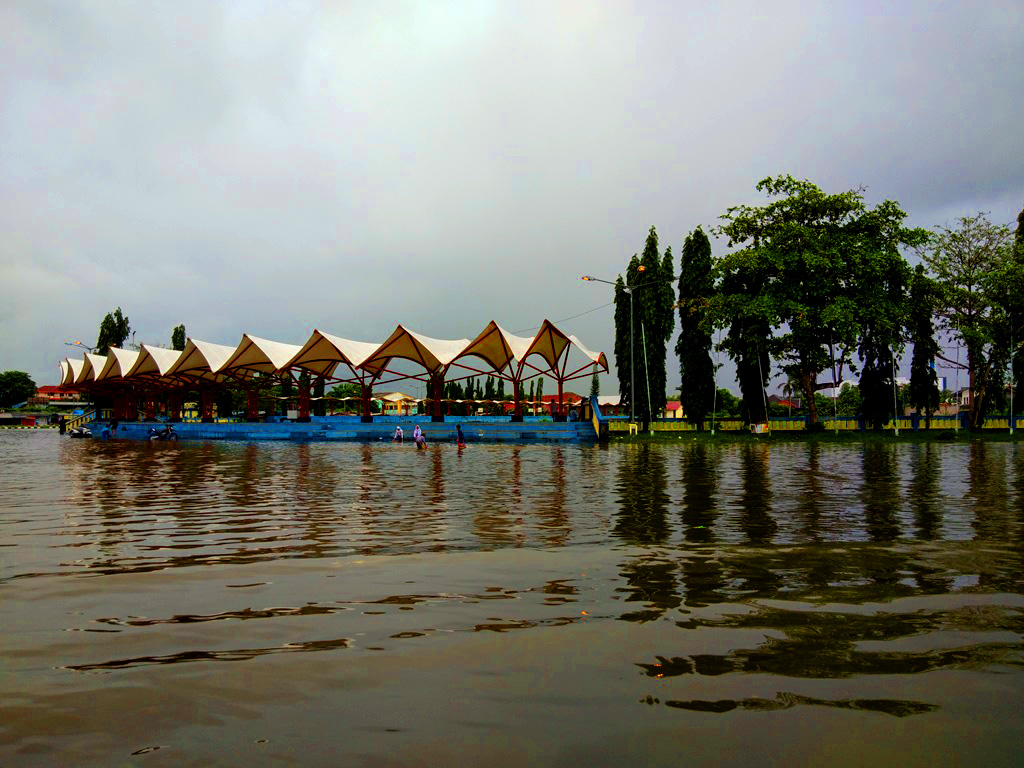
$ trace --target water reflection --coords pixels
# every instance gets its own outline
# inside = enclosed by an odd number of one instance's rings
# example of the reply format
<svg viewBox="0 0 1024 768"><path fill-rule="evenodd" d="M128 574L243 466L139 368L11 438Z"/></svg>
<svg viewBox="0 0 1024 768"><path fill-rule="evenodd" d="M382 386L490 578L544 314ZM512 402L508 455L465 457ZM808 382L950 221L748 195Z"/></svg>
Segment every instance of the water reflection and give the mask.
<svg viewBox="0 0 1024 768"><path fill-rule="evenodd" d="M869 443L864 446L862 465L863 480L861 494L866 518L868 535L876 542L889 542L901 536L897 517L901 500L898 481L898 470L895 455L896 445L877 443Z"/></svg>
<svg viewBox="0 0 1024 768"><path fill-rule="evenodd" d="M766 444L747 444L742 445L742 467L743 489L741 504L741 526L750 544L762 545L770 543L778 530L778 526L772 515L772 492L769 468L770 456L770 447Z"/></svg>
<svg viewBox="0 0 1024 768"><path fill-rule="evenodd" d="M911 475L910 498L918 538L927 541L935 540L940 534L941 513L939 507L939 465L936 454L936 447L930 444L911 446Z"/></svg>
<svg viewBox="0 0 1024 768"><path fill-rule="evenodd" d="M435 695L467 698L474 710L506 697L518 707L550 705L550 690L581 691L559 715L588 721L618 701L617 720L636 719L637 701L664 705L680 720L729 711L734 718L801 707L803 717L911 716L947 708L964 689L989 696L1000 673L1001 711L1014 712L1024 656L1022 452L1013 444L890 444L838 445L681 441L678 445L584 446L431 445L428 451L390 444L95 443L53 440L35 454L0 455L0 536L5 603L22 624L6 627L0 657L11 682L0 693L4 711L47 670L85 702L103 694L106 683L127 678L150 694L244 663L243 670L269 684L308 674L309 695L347 712L360 711L377 688L388 704L417 692L416 674L437 670L425 685ZM492 679L502 692L519 684L526 693L473 694ZM956 671L953 695L938 674ZM543 685L530 677L534 668L546 670ZM375 681L354 692L353 678ZM571 657L577 666L549 663Z"/></svg>
<svg viewBox="0 0 1024 768"><path fill-rule="evenodd" d="M687 542L698 544L705 544L714 540L713 530L716 516L717 466L716 458L706 444L695 442L682 451L681 479L684 490L683 495L682 518L684 526L684 536Z"/></svg>
<svg viewBox="0 0 1024 768"><path fill-rule="evenodd" d="M659 447L644 443L630 446L621 454L614 491L618 500L617 520L612 533L630 543L645 545L659 544L665 541L670 533L666 517L669 500L667 489L666 464L664 451Z"/></svg>

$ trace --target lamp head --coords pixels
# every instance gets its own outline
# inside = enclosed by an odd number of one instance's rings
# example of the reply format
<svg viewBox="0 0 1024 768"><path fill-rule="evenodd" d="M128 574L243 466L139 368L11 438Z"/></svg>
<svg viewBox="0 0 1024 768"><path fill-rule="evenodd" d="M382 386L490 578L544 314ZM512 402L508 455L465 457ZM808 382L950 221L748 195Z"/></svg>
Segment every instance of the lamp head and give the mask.
<svg viewBox="0 0 1024 768"><path fill-rule="evenodd" d="M581 277L582 280L587 281L594 281L592 280L596 279L589 275L585 275Z"/></svg>

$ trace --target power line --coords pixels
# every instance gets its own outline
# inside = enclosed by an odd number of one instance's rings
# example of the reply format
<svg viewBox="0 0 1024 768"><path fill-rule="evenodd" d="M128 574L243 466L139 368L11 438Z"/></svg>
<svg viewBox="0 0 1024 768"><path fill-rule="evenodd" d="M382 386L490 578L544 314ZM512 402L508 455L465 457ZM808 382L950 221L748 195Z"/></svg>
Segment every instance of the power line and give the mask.
<svg viewBox="0 0 1024 768"><path fill-rule="evenodd" d="M581 317L585 315L613 305L616 302L612 301L570 317L554 321L550 321L554 324L562 323ZM529 328L511 332L517 334L539 329L542 326L536 326Z"/></svg>

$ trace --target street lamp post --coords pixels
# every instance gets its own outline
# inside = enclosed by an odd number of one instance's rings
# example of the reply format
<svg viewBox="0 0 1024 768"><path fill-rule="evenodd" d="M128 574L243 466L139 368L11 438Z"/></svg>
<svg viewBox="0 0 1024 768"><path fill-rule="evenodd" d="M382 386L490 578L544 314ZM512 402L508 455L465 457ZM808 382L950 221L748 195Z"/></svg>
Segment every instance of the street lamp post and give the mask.
<svg viewBox="0 0 1024 768"><path fill-rule="evenodd" d="M99 347L90 347L84 344L80 341L75 341L73 342L64 342L65 345L70 346L84 348L89 352L94 353Z"/></svg>
<svg viewBox="0 0 1024 768"><path fill-rule="evenodd" d="M630 416L630 421L635 422L635 411L634 407L635 397L634 360L635 355L634 344L634 319L633 294L636 289L660 282L658 279L636 285L624 285L624 289L630 298L630 405L631 409ZM593 281L600 282L615 286L616 283L589 275L585 275L580 278L585 281ZM642 272L647 268L640 264L637 271ZM648 394L648 406L650 410L650 398Z"/></svg>

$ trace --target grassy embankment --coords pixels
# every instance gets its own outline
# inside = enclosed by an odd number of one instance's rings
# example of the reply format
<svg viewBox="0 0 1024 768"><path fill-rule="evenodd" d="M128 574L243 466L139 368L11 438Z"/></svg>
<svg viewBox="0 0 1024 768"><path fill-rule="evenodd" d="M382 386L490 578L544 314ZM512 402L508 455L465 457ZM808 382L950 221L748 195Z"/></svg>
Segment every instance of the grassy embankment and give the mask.
<svg viewBox="0 0 1024 768"><path fill-rule="evenodd" d="M608 440L614 443L691 443L695 441L710 443L836 443L857 444L870 443L966 443L974 441L995 442L1024 442L1024 435L1019 428L1012 436L1005 430L984 430L979 432L930 430L926 431L901 430L898 436L890 430L884 432L834 431L815 432L795 431L779 431L768 434L755 435L745 431L716 431L713 435L710 431L698 432L658 431L651 434L642 433L632 436L625 433L613 433Z"/></svg>

